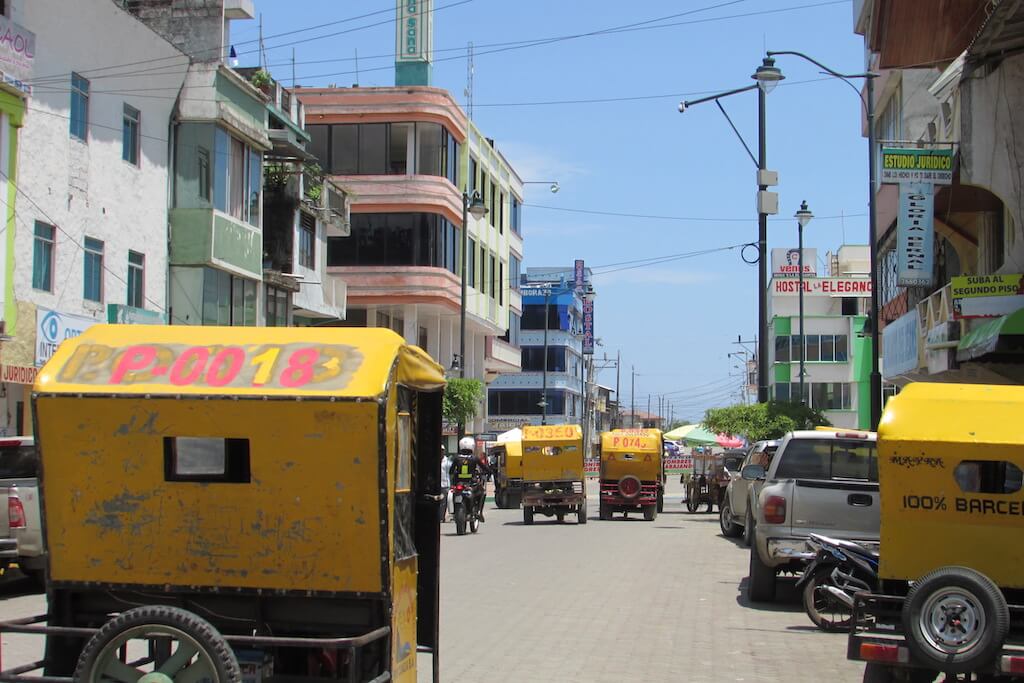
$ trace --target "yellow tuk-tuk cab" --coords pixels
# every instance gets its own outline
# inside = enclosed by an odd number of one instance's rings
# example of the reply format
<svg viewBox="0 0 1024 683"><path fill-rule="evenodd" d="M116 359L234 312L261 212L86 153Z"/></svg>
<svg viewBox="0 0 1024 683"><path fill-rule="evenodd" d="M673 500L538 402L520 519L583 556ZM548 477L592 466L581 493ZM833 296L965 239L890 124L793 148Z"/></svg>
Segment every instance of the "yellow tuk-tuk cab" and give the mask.
<svg viewBox="0 0 1024 683"><path fill-rule="evenodd" d="M522 466L522 441L521 437L497 442L490 450L496 469L494 478L495 482L495 503L498 508L505 509L518 508L521 502L523 477Z"/></svg>
<svg viewBox="0 0 1024 683"><path fill-rule="evenodd" d="M889 401L878 428L878 470L881 510L879 577L885 582L880 595L858 594L848 650L850 658L868 661L868 669L883 670L912 667L951 674L995 675L1024 671L1024 610L1019 599L1024 585L1024 546L1019 542L1024 534L1024 492L1021 485L1024 466L1024 386L912 383Z"/></svg>
<svg viewBox="0 0 1024 683"><path fill-rule="evenodd" d="M525 525L533 524L535 514L554 516L561 522L567 514L575 514L579 524L586 524L587 512L582 428L578 425L564 424L558 425L524 426L522 430L522 501Z"/></svg>
<svg viewBox="0 0 1024 683"><path fill-rule="evenodd" d="M48 634L46 672L87 681L125 678L115 670L121 643L140 625L166 642L182 633L200 646L191 660L230 677L242 655L290 681L318 677L359 681L417 681L417 647L436 654L438 635L438 577L442 369L425 352L385 329L140 326L97 325L62 344L38 375L33 396L42 469L43 509L49 560L49 626L95 630L92 638ZM154 650L167 666L181 667L184 656L161 646Z"/></svg>
<svg viewBox="0 0 1024 683"><path fill-rule="evenodd" d="M601 438L600 483L600 519L607 520L616 512L642 511L646 520L653 521L664 506L664 486L665 478L663 454L664 450L662 431L655 429L620 429L602 433Z"/></svg>

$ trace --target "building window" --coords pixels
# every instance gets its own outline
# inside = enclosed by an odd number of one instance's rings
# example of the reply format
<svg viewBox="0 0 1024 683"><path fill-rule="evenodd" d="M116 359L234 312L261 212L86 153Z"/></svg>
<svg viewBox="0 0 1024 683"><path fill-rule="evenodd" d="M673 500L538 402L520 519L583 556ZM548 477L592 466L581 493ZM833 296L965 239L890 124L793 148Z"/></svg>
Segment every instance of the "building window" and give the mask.
<svg viewBox="0 0 1024 683"><path fill-rule="evenodd" d="M259 227L259 208L262 179L261 174L262 166L261 153L251 149L243 142L229 135L225 130L217 128L215 132L214 167L214 208L228 214L239 220L248 222L255 227Z"/></svg>
<svg viewBox="0 0 1024 683"><path fill-rule="evenodd" d="M504 231L504 219L505 215L504 211L505 201L505 194L499 192L498 199L498 219L497 217L499 232L502 235Z"/></svg>
<svg viewBox="0 0 1024 683"><path fill-rule="evenodd" d="M538 389L491 389L488 394L488 415L542 415L545 411L547 415L564 415L566 407L566 391L557 389L551 389L547 390L546 411L541 406L542 391Z"/></svg>
<svg viewBox="0 0 1024 683"><path fill-rule="evenodd" d="M140 140L141 122L141 112L126 103L123 106L123 124L122 147L122 156L123 160L134 165L139 165Z"/></svg>
<svg viewBox="0 0 1024 683"><path fill-rule="evenodd" d="M486 262L486 248L481 244L480 246L478 270L478 274L476 280L477 285L476 288L480 293L485 293Z"/></svg>
<svg viewBox="0 0 1024 683"><path fill-rule="evenodd" d="M535 304L523 304L522 327L527 330L544 330L545 310L547 308L547 329L552 330L570 331L570 315L568 306L561 304L557 304L552 301L548 306L543 303Z"/></svg>
<svg viewBox="0 0 1024 683"><path fill-rule="evenodd" d="M442 176L457 184L459 156L461 147L448 130L436 123L394 122L390 123L340 124L314 124L306 126L311 138L310 150L328 173L341 175L416 174Z"/></svg>
<svg viewBox="0 0 1024 683"><path fill-rule="evenodd" d="M231 275L226 271L205 267L203 275L202 321L204 325L239 326L255 326L257 321L257 300L258 282Z"/></svg>
<svg viewBox="0 0 1024 683"><path fill-rule="evenodd" d="M478 188L477 182L478 164L476 158L471 156L469 162L469 168L467 181L468 185L468 192L471 196Z"/></svg>
<svg viewBox="0 0 1024 683"><path fill-rule="evenodd" d="M806 382L804 388L804 400L810 408L820 411L835 410L851 410L853 387L848 383L830 383ZM797 381L792 383L779 383L775 385L775 400L785 402L798 402L800 395L800 385Z"/></svg>
<svg viewBox="0 0 1024 683"><path fill-rule="evenodd" d="M520 346L520 339L521 319L519 315L510 311L508 326L505 332L500 338L504 341L514 346Z"/></svg>
<svg viewBox="0 0 1024 683"><path fill-rule="evenodd" d="M89 81L76 73L72 73L71 78L70 129L70 135L84 141L88 140L88 133Z"/></svg>
<svg viewBox="0 0 1024 683"><path fill-rule="evenodd" d="M468 243L468 257L466 274L467 280L467 286L471 286L475 287L476 281L475 275L476 271L476 243L474 239L469 238Z"/></svg>
<svg viewBox="0 0 1024 683"><path fill-rule="evenodd" d="M563 346L549 346L547 348L547 364L546 371L551 372L568 372L570 363L570 356L568 348ZM545 371L544 360L544 346L537 347L522 347L522 371L541 372Z"/></svg>
<svg viewBox="0 0 1024 683"><path fill-rule="evenodd" d="M315 217L305 212L301 212L300 217L299 240L299 265L309 269L315 269L316 222Z"/></svg>
<svg viewBox="0 0 1024 683"><path fill-rule="evenodd" d="M267 285L266 290L265 306L266 314L266 327L286 327L290 325L291 307L291 293L286 290Z"/></svg>
<svg viewBox="0 0 1024 683"><path fill-rule="evenodd" d="M497 189L495 184L492 179L489 184L490 191L489 198L490 196L489 210L488 214L490 221L492 227L496 225L496 220L498 211L497 204Z"/></svg>
<svg viewBox="0 0 1024 683"><path fill-rule="evenodd" d="M52 291L53 287L53 275L55 252L55 227L36 220L34 230L33 263L33 272L32 287L37 290Z"/></svg>
<svg viewBox="0 0 1024 683"><path fill-rule="evenodd" d="M103 276L104 242L88 237L84 237L84 299L96 302L101 302L103 298Z"/></svg>
<svg viewBox="0 0 1024 683"><path fill-rule="evenodd" d="M805 362L848 362L848 335L806 335ZM797 363L800 359L800 335L794 335L790 336L778 335L775 341L775 362L790 362Z"/></svg>
<svg viewBox="0 0 1024 683"><path fill-rule="evenodd" d="M775 340L775 362L790 362L790 337L787 335L778 335Z"/></svg>
<svg viewBox="0 0 1024 683"><path fill-rule="evenodd" d="M127 299L127 305L143 309L144 303L145 256L139 252L129 251L128 258Z"/></svg>
<svg viewBox="0 0 1024 683"><path fill-rule="evenodd" d="M512 291L520 291L521 267L521 260L513 254L510 254L509 281L509 286Z"/></svg>
<svg viewBox="0 0 1024 683"><path fill-rule="evenodd" d="M327 266L357 266L374 265L397 266L424 266L444 268L455 274L459 274L458 263L461 253L460 243L462 230L438 214L418 213L393 213L389 214L353 214L351 218L351 236L347 238L328 237L327 248Z"/></svg>
<svg viewBox="0 0 1024 683"><path fill-rule="evenodd" d="M505 283L504 274L505 270L503 261L499 261L498 284L498 301L499 305L504 305L504 299Z"/></svg>
<svg viewBox="0 0 1024 683"><path fill-rule="evenodd" d="M210 157L209 149L199 146L197 150L198 193L200 198L206 201L210 201L211 172Z"/></svg>
<svg viewBox="0 0 1024 683"><path fill-rule="evenodd" d="M489 294L490 298L494 299L496 294L496 284L497 276L496 259L494 255L490 255L489 268Z"/></svg>
<svg viewBox="0 0 1024 683"><path fill-rule="evenodd" d="M511 203L510 222L512 232L521 236L521 202L515 195L511 195Z"/></svg>

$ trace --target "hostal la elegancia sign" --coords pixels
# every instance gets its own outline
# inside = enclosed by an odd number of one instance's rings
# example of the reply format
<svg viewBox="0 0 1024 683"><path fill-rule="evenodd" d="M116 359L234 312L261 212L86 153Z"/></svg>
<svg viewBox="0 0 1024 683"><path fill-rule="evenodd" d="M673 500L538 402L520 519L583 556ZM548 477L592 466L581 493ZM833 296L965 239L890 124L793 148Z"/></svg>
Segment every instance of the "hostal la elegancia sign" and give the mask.
<svg viewBox="0 0 1024 683"><path fill-rule="evenodd" d="M871 280L866 278L804 278L804 296L864 297L869 297L871 293ZM773 279L772 288L772 294L779 296L799 296L799 280L790 278L783 279Z"/></svg>
<svg viewBox="0 0 1024 683"><path fill-rule="evenodd" d="M397 0L398 18L396 29L396 62L423 62L432 60L432 33L430 25L432 14L432 0Z"/></svg>
<svg viewBox="0 0 1024 683"><path fill-rule="evenodd" d="M894 148L882 147L881 182L892 184L909 183L952 184L953 153L951 148L938 149Z"/></svg>

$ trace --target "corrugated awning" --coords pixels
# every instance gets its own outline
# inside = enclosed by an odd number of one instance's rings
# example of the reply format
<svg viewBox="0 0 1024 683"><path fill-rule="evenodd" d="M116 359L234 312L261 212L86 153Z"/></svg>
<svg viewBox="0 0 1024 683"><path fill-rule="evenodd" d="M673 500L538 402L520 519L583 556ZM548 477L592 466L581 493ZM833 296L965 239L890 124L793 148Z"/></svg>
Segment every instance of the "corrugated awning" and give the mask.
<svg viewBox="0 0 1024 683"><path fill-rule="evenodd" d="M962 362L980 358L990 354L1024 354L1024 308L1013 313L996 318L986 322L963 337L957 347L957 359Z"/></svg>

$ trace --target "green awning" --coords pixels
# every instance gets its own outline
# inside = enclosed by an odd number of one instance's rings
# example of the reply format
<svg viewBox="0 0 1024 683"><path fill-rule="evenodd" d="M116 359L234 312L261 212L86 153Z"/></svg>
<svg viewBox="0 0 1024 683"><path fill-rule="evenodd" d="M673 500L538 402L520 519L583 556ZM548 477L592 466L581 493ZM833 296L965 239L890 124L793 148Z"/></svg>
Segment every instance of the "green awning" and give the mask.
<svg viewBox="0 0 1024 683"><path fill-rule="evenodd" d="M976 359L991 353L1012 353L1016 354L1024 352L1021 343L1024 339L1024 308L1013 313L990 320L973 330L961 339L957 347L957 361L967 361ZM1012 337L1019 337L1011 340Z"/></svg>

